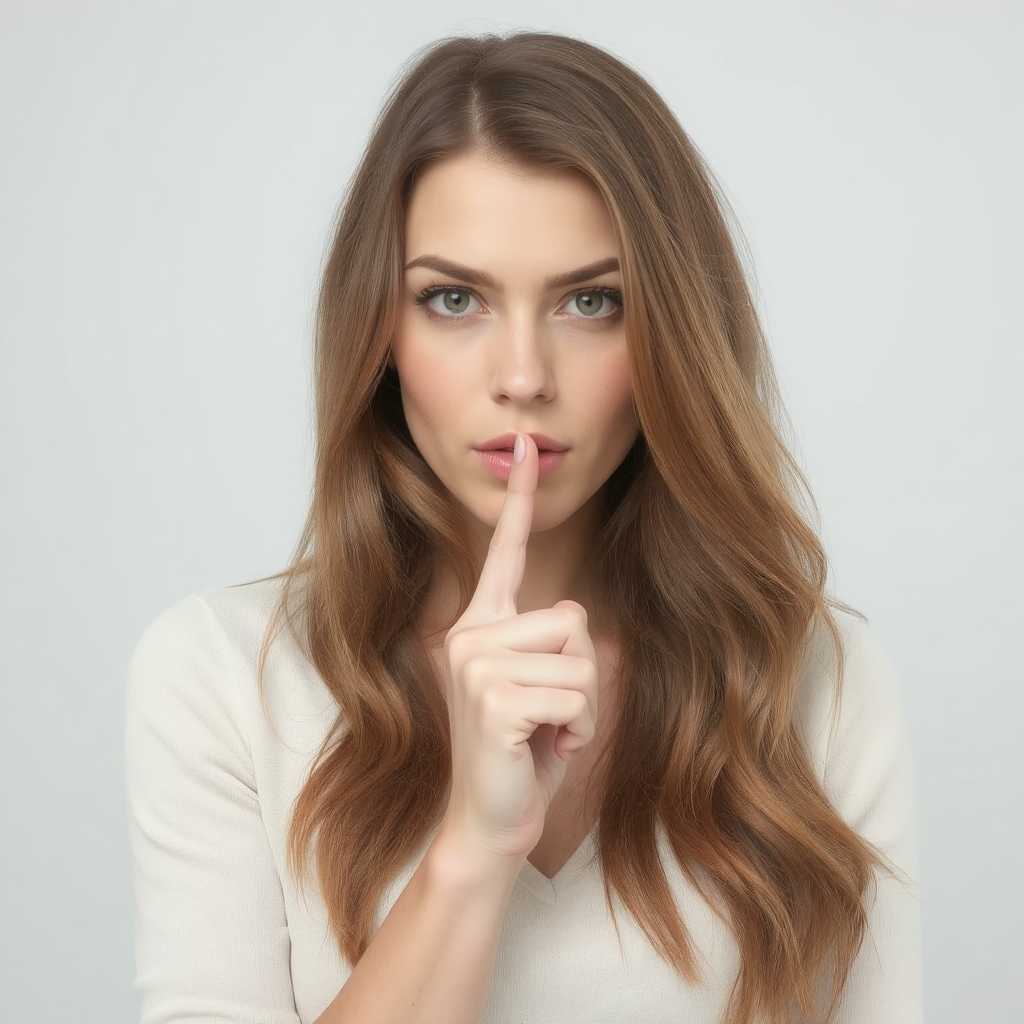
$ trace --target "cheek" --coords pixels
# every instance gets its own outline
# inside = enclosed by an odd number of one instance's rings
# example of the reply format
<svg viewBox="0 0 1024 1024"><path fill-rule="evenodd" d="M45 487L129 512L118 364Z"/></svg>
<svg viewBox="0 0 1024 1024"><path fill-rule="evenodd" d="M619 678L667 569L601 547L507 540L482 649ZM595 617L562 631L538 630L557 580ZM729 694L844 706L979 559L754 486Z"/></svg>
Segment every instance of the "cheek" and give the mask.
<svg viewBox="0 0 1024 1024"><path fill-rule="evenodd" d="M605 396L609 406L621 413L627 413L632 416L633 404L633 396L631 384L628 374L628 367L625 367L610 380L606 383Z"/></svg>
<svg viewBox="0 0 1024 1024"><path fill-rule="evenodd" d="M603 442L609 461L608 465L613 468L619 464L632 447L639 433L639 427L627 365L622 365L610 376L604 380L602 399L600 403L605 411Z"/></svg>
<svg viewBox="0 0 1024 1024"><path fill-rule="evenodd" d="M638 429L634 407L632 389L629 372L628 358L624 352L605 358L594 370L588 391L593 398L592 406L595 415L601 415L612 431L626 431Z"/></svg>
<svg viewBox="0 0 1024 1024"><path fill-rule="evenodd" d="M465 404L468 397L467 371L465 361L453 360L432 346L396 345L395 363L399 378L403 407L409 428L418 446L440 432L453 421L454 416Z"/></svg>

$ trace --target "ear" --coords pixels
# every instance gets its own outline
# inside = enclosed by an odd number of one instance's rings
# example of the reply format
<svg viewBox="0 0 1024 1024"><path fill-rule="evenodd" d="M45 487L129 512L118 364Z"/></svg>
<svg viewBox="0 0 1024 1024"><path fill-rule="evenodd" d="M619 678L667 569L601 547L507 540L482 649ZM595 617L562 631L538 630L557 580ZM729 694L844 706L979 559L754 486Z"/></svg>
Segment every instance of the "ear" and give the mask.
<svg viewBox="0 0 1024 1024"><path fill-rule="evenodd" d="M393 350L389 348L387 363L386 365L388 370L397 371L397 365L394 358Z"/></svg>

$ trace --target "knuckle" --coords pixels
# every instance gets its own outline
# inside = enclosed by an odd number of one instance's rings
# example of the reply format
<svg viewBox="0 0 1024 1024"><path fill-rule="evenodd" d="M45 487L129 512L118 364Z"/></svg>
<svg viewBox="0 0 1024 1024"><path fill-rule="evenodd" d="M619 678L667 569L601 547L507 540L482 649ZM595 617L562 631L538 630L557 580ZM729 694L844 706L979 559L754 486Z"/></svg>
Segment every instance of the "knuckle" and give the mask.
<svg viewBox="0 0 1024 1024"><path fill-rule="evenodd" d="M566 680L566 685L574 690L578 690L585 695L598 685L598 672L596 664L591 660L583 656L565 656L567 669Z"/></svg>
<svg viewBox="0 0 1024 1024"><path fill-rule="evenodd" d="M465 685L472 691L486 692L487 683L493 678L493 668L491 659L480 654L467 659L462 666L462 674Z"/></svg>
<svg viewBox="0 0 1024 1024"><path fill-rule="evenodd" d="M471 630L465 626L461 628L457 625L447 632L444 644L445 655L451 664L462 664L470 655L474 646L474 640Z"/></svg>
<svg viewBox="0 0 1024 1024"><path fill-rule="evenodd" d="M599 675L597 666L594 661L586 658L581 658L580 673L582 685L588 689L597 688Z"/></svg>
<svg viewBox="0 0 1024 1024"><path fill-rule="evenodd" d="M592 715L590 711L590 706L584 694L576 693L574 719L578 724L580 730L586 737L591 738L595 730L595 723Z"/></svg>
<svg viewBox="0 0 1024 1024"><path fill-rule="evenodd" d="M581 625L585 630L587 622L587 615L583 606L575 602L566 602L560 606L560 609L567 620L570 629L579 628Z"/></svg>
<svg viewBox="0 0 1024 1024"><path fill-rule="evenodd" d="M489 732L494 731L506 719L506 703L504 695L499 688L491 686L481 690L477 700L477 717L482 730Z"/></svg>

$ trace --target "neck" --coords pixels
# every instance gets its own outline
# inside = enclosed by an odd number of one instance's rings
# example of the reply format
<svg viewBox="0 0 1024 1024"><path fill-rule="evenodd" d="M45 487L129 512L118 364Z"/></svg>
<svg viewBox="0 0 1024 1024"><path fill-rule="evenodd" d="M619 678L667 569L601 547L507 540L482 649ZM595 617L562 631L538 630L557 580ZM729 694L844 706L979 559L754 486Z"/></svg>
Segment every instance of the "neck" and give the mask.
<svg viewBox="0 0 1024 1024"><path fill-rule="evenodd" d="M595 548L603 517L604 493L602 489L590 499L568 519L552 528L532 533L527 548L525 569L516 604L519 613L550 607L560 600L575 600L587 610L591 634L596 636L606 628L604 598L593 572ZM429 642L442 643L444 629L460 615L463 609L454 572L446 565L439 565L425 602L421 619ZM478 576L494 529L472 518L467 524L467 538Z"/></svg>

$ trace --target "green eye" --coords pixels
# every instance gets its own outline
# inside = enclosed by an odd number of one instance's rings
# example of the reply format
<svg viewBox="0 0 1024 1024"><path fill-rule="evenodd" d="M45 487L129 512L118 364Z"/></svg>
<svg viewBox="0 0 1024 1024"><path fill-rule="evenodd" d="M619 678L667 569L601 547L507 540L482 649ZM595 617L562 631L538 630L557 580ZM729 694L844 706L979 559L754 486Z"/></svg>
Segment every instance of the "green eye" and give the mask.
<svg viewBox="0 0 1024 1024"><path fill-rule="evenodd" d="M468 292L458 291L447 291L443 293L443 303L444 307L448 312L457 314L464 312L470 307L471 297Z"/></svg>
<svg viewBox="0 0 1024 1024"><path fill-rule="evenodd" d="M480 312L483 307L471 290L457 287L431 286L418 293L414 298L415 304L422 307L428 316L440 321L454 322Z"/></svg>
<svg viewBox="0 0 1024 1024"><path fill-rule="evenodd" d="M574 300L574 303L577 311L584 316L595 316L601 313L607 303L607 298L603 293L594 291L591 292L585 291L577 294Z"/></svg>

